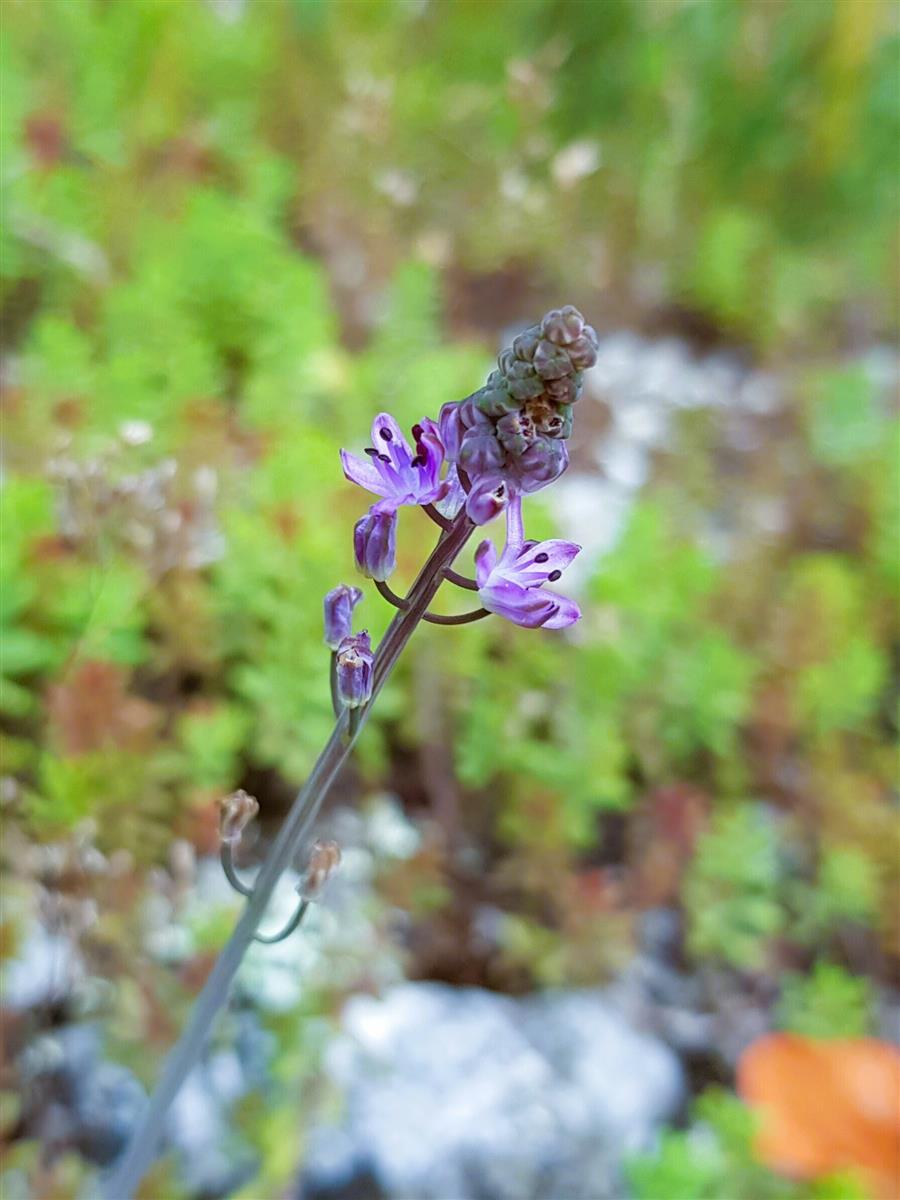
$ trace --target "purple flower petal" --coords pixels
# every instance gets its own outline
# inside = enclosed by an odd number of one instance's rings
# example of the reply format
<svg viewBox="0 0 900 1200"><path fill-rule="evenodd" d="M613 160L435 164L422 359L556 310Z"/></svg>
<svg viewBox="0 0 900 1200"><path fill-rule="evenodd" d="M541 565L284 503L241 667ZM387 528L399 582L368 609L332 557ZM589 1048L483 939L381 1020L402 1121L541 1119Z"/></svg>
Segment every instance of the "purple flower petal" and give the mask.
<svg viewBox="0 0 900 1200"><path fill-rule="evenodd" d="M412 428L416 451L413 451L394 418L389 413L379 413L372 425L373 446L366 448L372 462L367 463L346 451L341 450L341 460L346 477L369 491L384 497L394 507L434 503L446 496L450 488L449 481L440 481L440 471L444 461L444 449L438 426L427 418Z"/></svg>
<svg viewBox="0 0 900 1200"><path fill-rule="evenodd" d="M413 453L397 421L389 413L381 412L374 418L371 429L372 443L376 450L389 456L391 463L399 473L412 461Z"/></svg>
<svg viewBox="0 0 900 1200"><path fill-rule="evenodd" d="M544 593L537 589L523 587L509 580L500 579L479 590L479 596L483 607L518 625L529 628L538 628L545 624L553 615L555 611L554 600L559 598Z"/></svg>
<svg viewBox="0 0 900 1200"><path fill-rule="evenodd" d="M567 598L541 589L544 583L556 581L581 548L575 544L559 538L536 542L524 538L521 496L515 496L507 508L507 541L499 561L493 544L486 539L479 545L475 557L478 594L484 607L519 625L532 628L561 629L573 623L581 616L577 603Z"/></svg>
<svg viewBox="0 0 900 1200"><path fill-rule="evenodd" d="M443 405L440 412L439 420L440 436L448 461L455 462L458 457L461 441L465 431L460 416L460 402L448 402Z"/></svg>
<svg viewBox="0 0 900 1200"><path fill-rule="evenodd" d="M510 485L505 481L496 477L482 479L475 483L469 493L466 503L466 512L473 523L479 526L485 524L504 510L510 500Z"/></svg>
<svg viewBox="0 0 900 1200"><path fill-rule="evenodd" d="M496 565L498 556L494 545L489 539L485 539L479 544L474 556L476 571L476 580L480 588L485 585L488 578Z"/></svg>
<svg viewBox="0 0 900 1200"><path fill-rule="evenodd" d="M350 481L367 490L379 495L385 496L389 494L389 488L382 475L373 465L342 449L340 453L342 467L345 477Z"/></svg>
<svg viewBox="0 0 900 1200"><path fill-rule="evenodd" d="M547 629L560 629L568 627L578 621L582 615L580 608L576 602L566 597L545 593L548 599L552 598L554 605L554 613L544 622L543 627Z"/></svg>
<svg viewBox="0 0 900 1200"><path fill-rule="evenodd" d="M552 574L557 577L571 562L581 550L580 545L559 539L551 540L531 544L517 553L513 553L511 549L504 554L504 567L507 577L525 586L539 586L548 580Z"/></svg>
<svg viewBox="0 0 900 1200"><path fill-rule="evenodd" d="M397 517L396 510L383 501L370 509L354 526L354 551L357 568L366 576L381 581L387 580L393 572L396 564L396 535Z"/></svg>
<svg viewBox="0 0 900 1200"><path fill-rule="evenodd" d="M363 599L363 593L359 588L342 584L327 593L323 600L325 643L332 649L336 650L341 641L351 633L353 608Z"/></svg>
<svg viewBox="0 0 900 1200"><path fill-rule="evenodd" d="M466 499L466 494L459 480L456 465L451 463L446 480L447 490L445 494L436 504L438 511L444 516L452 519L457 515L465 503Z"/></svg>

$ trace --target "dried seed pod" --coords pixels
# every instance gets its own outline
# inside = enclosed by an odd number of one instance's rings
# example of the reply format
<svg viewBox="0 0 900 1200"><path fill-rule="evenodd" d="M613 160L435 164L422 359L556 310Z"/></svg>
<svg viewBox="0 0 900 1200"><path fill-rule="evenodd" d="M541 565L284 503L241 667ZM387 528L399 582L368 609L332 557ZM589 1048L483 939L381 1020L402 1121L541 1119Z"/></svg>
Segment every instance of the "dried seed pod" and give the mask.
<svg viewBox="0 0 900 1200"><path fill-rule="evenodd" d="M311 901L318 899L329 879L336 873L341 861L341 851L339 846L334 840L318 840L313 845L307 867L297 886L298 893L304 900Z"/></svg>
<svg viewBox="0 0 900 1200"><path fill-rule="evenodd" d="M244 830L260 811L258 801L241 788L220 800L220 820L219 825L220 839L224 843L235 847L240 841Z"/></svg>

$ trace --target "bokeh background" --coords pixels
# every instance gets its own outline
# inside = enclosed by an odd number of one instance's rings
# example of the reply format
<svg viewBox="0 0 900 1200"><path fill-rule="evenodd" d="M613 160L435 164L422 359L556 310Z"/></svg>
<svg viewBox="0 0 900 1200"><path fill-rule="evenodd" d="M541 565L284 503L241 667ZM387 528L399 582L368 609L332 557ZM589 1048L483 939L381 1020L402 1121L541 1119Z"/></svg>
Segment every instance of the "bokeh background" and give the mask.
<svg viewBox="0 0 900 1200"><path fill-rule="evenodd" d="M246 865L259 859L331 727L320 598L353 572L350 532L367 499L340 477L337 447L364 445L372 414L389 407L405 425L478 388L502 344L556 303L578 304L602 338L579 408L569 474L526 506L532 535L566 534L586 546L570 576L586 615L572 634L531 633L495 620L460 630L420 629L321 822L344 846L344 869L300 936L249 956L229 1012L174 1113L169 1153L144 1186L144 1199L386 1197L444 1200L741 1200L897 1197L896 1025L900 921L894 763L897 624L897 9L885 0L380 0L4 0L2 39L2 305L4 465L2 551L3 909L2 1191L7 1200L93 1196L239 910L216 861L216 802L241 785L262 804ZM399 577L415 573L430 528L409 512L401 530ZM390 613L368 586L363 619L377 637ZM758 1141L760 1101L794 1121Z"/></svg>

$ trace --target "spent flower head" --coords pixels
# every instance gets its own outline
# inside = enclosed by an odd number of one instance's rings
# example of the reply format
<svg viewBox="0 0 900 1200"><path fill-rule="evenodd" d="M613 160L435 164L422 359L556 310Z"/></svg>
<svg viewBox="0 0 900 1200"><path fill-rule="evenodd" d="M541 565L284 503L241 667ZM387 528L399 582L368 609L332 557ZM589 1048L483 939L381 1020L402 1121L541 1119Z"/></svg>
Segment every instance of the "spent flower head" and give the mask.
<svg viewBox="0 0 900 1200"><path fill-rule="evenodd" d="M312 847L306 869L297 885L296 889L303 900L312 901L319 898L328 882L338 870L342 856L338 843L332 840L317 840Z"/></svg>
<svg viewBox="0 0 900 1200"><path fill-rule="evenodd" d="M240 841L244 830L259 812L259 805L257 800L241 788L220 800L219 825L220 840L224 845L236 846Z"/></svg>
<svg viewBox="0 0 900 1200"><path fill-rule="evenodd" d="M353 709L365 705L371 697L373 684L373 672L374 658L368 632L364 631L359 634L345 637L337 650L336 671L337 694L344 707Z"/></svg>

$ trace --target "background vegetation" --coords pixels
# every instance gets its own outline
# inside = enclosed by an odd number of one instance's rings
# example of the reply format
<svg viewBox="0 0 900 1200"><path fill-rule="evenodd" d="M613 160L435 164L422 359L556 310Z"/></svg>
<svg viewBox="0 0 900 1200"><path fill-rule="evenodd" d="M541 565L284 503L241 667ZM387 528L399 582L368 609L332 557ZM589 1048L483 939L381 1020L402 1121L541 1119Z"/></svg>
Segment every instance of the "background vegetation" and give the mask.
<svg viewBox="0 0 900 1200"><path fill-rule="evenodd" d="M683 917L682 966L766 995L781 1027L818 1036L876 1033L876 998L897 978L896 821L889 800L898 570L896 415L883 382L896 316L897 13L879 0L804 3L668 0L414 2L6 0L2 46L2 292L3 384L2 691L6 893L2 953L14 955L33 915L53 898L57 923L91 900L96 917L80 937L95 975L120 985L100 1003L110 1050L150 1081L200 977L148 961L140 944L142 905L177 841L209 853L217 797L240 785L260 797L265 822L276 823L330 728L320 596L353 572L349 532L363 501L339 476L337 447L358 444L382 406L406 424L479 386L504 333L558 301L578 303L604 335L625 329L686 339L696 357L725 353L778 377L786 402L753 420L755 442L739 453L728 441L728 403L679 415L615 544L584 580L585 620L573 638L527 633L495 621L459 632L424 630L377 711L344 802L387 788L427 833L421 853L379 882L385 899L412 912L408 973L508 990L601 983L631 957L642 912L669 905ZM773 1176L764 1190L732 1097L703 1099L723 1148L712 1166L672 1140L632 1174L638 1195L783 1196ZM36 1195L68 1195L88 1168L18 1137L11 1162ZM285 1115L245 1112L244 1133L264 1151L272 1189L295 1169L272 1130L299 1120L285 1087ZM481 902L503 911L501 949L477 956L466 937ZM597 475L591 448L609 416L598 398L582 401L579 473ZM287 1082L314 1054L294 1022L274 1023ZM412 517L402 539L400 575L411 575L422 553ZM225 937L229 909L199 940L198 963ZM530 504L533 527L550 532L559 517L543 498ZM365 619L377 636L389 614L372 593ZM21 1039L60 1017L32 1013ZM93 874L82 862L87 844L107 865ZM333 1001L322 994L301 1003L323 1013Z"/></svg>

